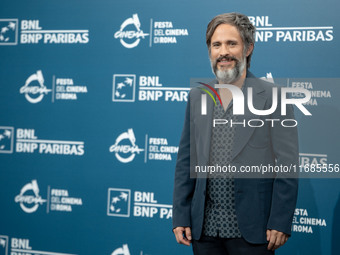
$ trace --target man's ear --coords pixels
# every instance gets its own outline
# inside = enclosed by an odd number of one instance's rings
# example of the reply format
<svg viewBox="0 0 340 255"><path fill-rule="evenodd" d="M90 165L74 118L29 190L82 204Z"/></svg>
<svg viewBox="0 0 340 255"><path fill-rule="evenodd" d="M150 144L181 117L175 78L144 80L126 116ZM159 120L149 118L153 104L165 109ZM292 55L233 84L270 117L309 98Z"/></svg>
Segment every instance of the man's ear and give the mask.
<svg viewBox="0 0 340 255"><path fill-rule="evenodd" d="M254 48L254 44L250 44L247 51L246 56L247 57L251 54Z"/></svg>

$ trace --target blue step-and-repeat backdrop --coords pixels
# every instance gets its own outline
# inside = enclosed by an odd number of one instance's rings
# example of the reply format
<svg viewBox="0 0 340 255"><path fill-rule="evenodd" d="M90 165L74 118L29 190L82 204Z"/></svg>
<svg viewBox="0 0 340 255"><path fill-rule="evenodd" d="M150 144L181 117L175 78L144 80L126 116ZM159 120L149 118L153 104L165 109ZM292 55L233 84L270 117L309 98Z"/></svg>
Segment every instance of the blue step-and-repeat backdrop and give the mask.
<svg viewBox="0 0 340 255"><path fill-rule="evenodd" d="M308 88L312 93L312 99L305 105L313 116L297 116L299 123L300 164L338 164L340 160L339 128L340 124L340 85L338 81L340 66L339 36L340 22L338 15L340 4L337 0L309 1L280 0L210 1L170 1L132 0L34 1L2 0L0 6L0 255L46 254L53 255L70 254L155 255L192 254L191 249L177 244L172 232L172 194L175 162L191 78L213 77L205 43L205 32L208 22L218 14L235 11L246 14L257 27L255 50L250 70L257 76L272 81L284 77L287 86ZM276 254L340 254L340 180L336 178L300 178L299 196L292 227L292 237Z"/></svg>

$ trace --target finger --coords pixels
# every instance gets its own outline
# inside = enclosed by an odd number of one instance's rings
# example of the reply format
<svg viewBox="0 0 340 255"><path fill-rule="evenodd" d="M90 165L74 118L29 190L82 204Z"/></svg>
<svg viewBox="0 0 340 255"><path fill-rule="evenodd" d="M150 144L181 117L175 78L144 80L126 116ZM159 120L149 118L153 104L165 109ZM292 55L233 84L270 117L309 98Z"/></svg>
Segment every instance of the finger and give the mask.
<svg viewBox="0 0 340 255"><path fill-rule="evenodd" d="M177 233L175 231L176 242L179 243L179 241Z"/></svg>
<svg viewBox="0 0 340 255"><path fill-rule="evenodd" d="M267 248L269 249L267 250L273 250L275 244L277 231L275 230L267 230L267 234L269 231L269 239L267 235L267 239L269 243Z"/></svg>
<svg viewBox="0 0 340 255"><path fill-rule="evenodd" d="M185 230L185 234L186 238L190 241L192 240L191 231L190 227L186 227Z"/></svg>
<svg viewBox="0 0 340 255"><path fill-rule="evenodd" d="M181 227L177 229L175 229L175 231L176 239L179 244L183 244L189 246L190 246L190 241L189 241L185 238L184 238L183 234L185 231L186 230L182 227Z"/></svg>
<svg viewBox="0 0 340 255"><path fill-rule="evenodd" d="M286 241L286 234L283 234L281 238L280 246L284 245Z"/></svg>
<svg viewBox="0 0 340 255"><path fill-rule="evenodd" d="M285 242L287 242L289 237L286 235L285 238Z"/></svg>
<svg viewBox="0 0 340 255"><path fill-rule="evenodd" d="M179 237L179 243L182 244L189 246L190 246L190 244L191 242L185 238L184 239L183 235Z"/></svg>
<svg viewBox="0 0 340 255"><path fill-rule="evenodd" d="M179 227L176 228L172 231L174 232L177 243L180 243L180 237L184 234L182 234L184 230L183 228Z"/></svg>
<svg viewBox="0 0 340 255"><path fill-rule="evenodd" d="M276 240L276 236L271 233L271 234L268 246L268 250L273 250L274 248L274 247Z"/></svg>
<svg viewBox="0 0 340 255"><path fill-rule="evenodd" d="M268 229L266 232L267 240L268 242L270 240L271 230Z"/></svg>
<svg viewBox="0 0 340 255"><path fill-rule="evenodd" d="M273 250L278 249L281 245L281 235L279 232L276 237L275 244Z"/></svg>

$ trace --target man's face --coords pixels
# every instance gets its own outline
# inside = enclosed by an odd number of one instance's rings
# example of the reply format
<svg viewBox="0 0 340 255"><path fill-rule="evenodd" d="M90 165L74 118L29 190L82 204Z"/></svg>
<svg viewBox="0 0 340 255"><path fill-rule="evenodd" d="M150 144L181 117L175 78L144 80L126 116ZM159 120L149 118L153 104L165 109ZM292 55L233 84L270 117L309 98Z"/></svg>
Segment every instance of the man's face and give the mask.
<svg viewBox="0 0 340 255"><path fill-rule="evenodd" d="M228 24L220 24L215 30L211 39L210 58L211 63L213 71L220 82L225 83L231 83L237 81L245 71L246 61L246 56L250 55L251 50L249 48L246 54L244 54L244 44L241 37L239 32L236 27Z"/></svg>

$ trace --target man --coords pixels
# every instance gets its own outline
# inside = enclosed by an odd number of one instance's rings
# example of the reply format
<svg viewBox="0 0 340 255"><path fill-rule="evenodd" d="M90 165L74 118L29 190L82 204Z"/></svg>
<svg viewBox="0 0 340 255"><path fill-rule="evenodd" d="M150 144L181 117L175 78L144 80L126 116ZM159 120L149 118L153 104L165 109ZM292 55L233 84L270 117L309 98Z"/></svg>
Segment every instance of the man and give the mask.
<svg viewBox="0 0 340 255"><path fill-rule="evenodd" d="M260 166L264 165L277 166L298 166L297 127L287 127L264 120L274 119L278 122L283 119L294 119L292 106L288 104L285 117L281 115L280 95L277 109L268 115L262 116L254 115L246 105L244 115L239 116L233 115L233 107L237 103L232 98L231 90L219 87L218 93L221 99L221 104L217 98L215 106L212 99L206 101L206 114L202 114L201 109L202 94L206 94L204 89L193 88L190 93L176 166L173 202L173 229L177 242L189 246L192 242L195 255L211 254L215 255L224 254L236 255L249 254L274 254L274 250L283 245L290 236L292 219L297 199L298 181L295 174L273 173L270 178L253 178L237 175L239 172L222 175L206 173L197 173L197 166L232 166L239 171L243 166ZM212 69L219 84L230 84L242 90L246 101L249 93L247 88L252 88L253 107L258 110L270 110L274 101L273 84L257 79L248 71L254 46L255 28L246 16L238 13L227 13L215 17L207 27L206 38ZM229 123L237 123L234 125L213 125L213 119L222 119ZM251 119L263 120L264 125L244 125Z"/></svg>

